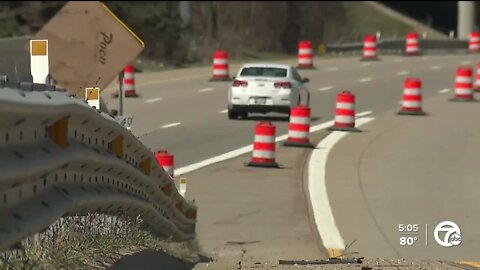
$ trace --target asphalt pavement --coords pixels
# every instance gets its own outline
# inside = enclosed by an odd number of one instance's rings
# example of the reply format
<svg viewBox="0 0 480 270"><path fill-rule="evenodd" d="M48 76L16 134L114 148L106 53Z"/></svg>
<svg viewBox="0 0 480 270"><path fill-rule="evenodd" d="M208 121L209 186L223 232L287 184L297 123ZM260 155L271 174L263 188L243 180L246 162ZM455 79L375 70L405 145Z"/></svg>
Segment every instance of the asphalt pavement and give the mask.
<svg viewBox="0 0 480 270"><path fill-rule="evenodd" d="M316 70L301 70L302 76L310 78L309 88L311 93L312 126L333 120L336 96L339 91L348 90L356 94L356 113L370 111L375 120L363 126L364 132L347 136L335 146L329 156L326 173L327 191L334 216L340 233L346 243L356 240L351 249L368 258L405 258L467 260L477 260L479 234L475 230L478 226L478 186L475 181L475 151L479 146L475 139L479 129L475 127L475 118L480 108L478 103L467 104L446 102L452 97L456 68L460 65L475 66L479 57L472 55L417 56L416 57L382 56L379 62L361 62L358 57L320 60L315 61ZM249 154L187 174L189 181L187 197L196 200L199 207L199 223L197 228L201 245L220 256L240 258L245 255L242 248L259 257L269 260L290 255L298 257L323 257L325 249L315 247L312 238L317 233L308 212L308 203L293 203L308 200L303 189L292 187L294 171L285 176L269 170L255 170L244 168L242 163L248 161ZM142 97L126 99L126 114L135 115L132 131L145 144L153 150L166 149L175 155L175 168L194 164L253 143L254 124L264 118L258 115L246 120L228 120L226 113L228 82L209 82L212 72L211 67L197 68L136 75L137 92ZM406 77L420 77L423 83L424 110L430 114L422 117L396 116L403 93L403 83ZM430 239L427 247L422 247L426 239L422 235L426 223L431 236L434 227L439 221L453 219L462 228L463 244L455 249L442 249ZM414 246L399 247L398 224L419 224L421 230ZM283 155L287 165L301 175L303 168L300 156ZM270 116L277 127L277 136L287 133L288 122L282 116ZM102 93L109 106L114 108L119 100L110 98L111 87ZM232 65L230 71L232 77L240 66ZM296 59L281 61L295 65Z"/></svg>
<svg viewBox="0 0 480 270"><path fill-rule="evenodd" d="M125 108L126 114L134 115L132 130L142 142L153 150L166 149L174 154L177 168L203 160L252 143L252 136L255 123L263 115L257 115L247 120L228 120L226 112L227 106L227 90L230 82L209 82L212 72L212 67L203 67L154 73L136 74L136 91L142 97L126 99ZM357 111L372 110L376 112L382 112L397 105L402 95L403 80L407 76L430 76L424 80L424 97L436 95L439 89L429 87L439 77L449 78L451 82L443 87L452 87L456 67L465 61L475 64L476 59L470 55L461 56L432 56L418 57L382 56L379 62L362 62L356 57L333 59L315 59L315 70L302 70L300 75L310 78L309 88L311 93L312 118L317 119L316 124L333 119L336 95L340 90L349 90L357 95ZM275 115L270 119L276 122L278 134L287 134L288 123L282 115ZM110 108L118 108L118 99L110 97L113 86L103 92L102 96ZM235 75L241 65L230 65L230 76ZM296 65L296 58L279 62Z"/></svg>

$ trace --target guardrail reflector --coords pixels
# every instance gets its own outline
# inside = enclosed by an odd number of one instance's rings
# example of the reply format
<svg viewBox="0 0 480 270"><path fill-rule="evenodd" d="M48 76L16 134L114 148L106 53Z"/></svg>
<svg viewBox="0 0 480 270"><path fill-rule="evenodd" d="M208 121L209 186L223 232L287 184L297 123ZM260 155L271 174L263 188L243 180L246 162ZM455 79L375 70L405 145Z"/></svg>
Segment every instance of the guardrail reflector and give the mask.
<svg viewBox="0 0 480 270"><path fill-rule="evenodd" d="M183 212L183 205L181 200L179 200L178 202L177 200L176 207L180 212Z"/></svg>
<svg viewBox="0 0 480 270"><path fill-rule="evenodd" d="M118 157L123 157L124 153L123 141L123 137L120 135L114 139L110 144L110 150L114 152Z"/></svg>
<svg viewBox="0 0 480 270"><path fill-rule="evenodd" d="M182 196L182 197L186 197L185 196L187 185L187 179L185 177L181 177L183 178L180 178L179 191Z"/></svg>
<svg viewBox="0 0 480 270"><path fill-rule="evenodd" d="M38 83L45 84L47 80L49 73L48 47L48 40L30 40L30 45L31 67L31 74L33 78L33 83Z"/></svg>
<svg viewBox="0 0 480 270"><path fill-rule="evenodd" d="M59 120L49 127L50 138L61 148L64 149L67 147L68 143L67 144L68 138L68 116L66 116Z"/></svg>
<svg viewBox="0 0 480 270"><path fill-rule="evenodd" d="M152 166L151 158L146 158L142 163L142 168L144 172L146 175L150 175Z"/></svg>
<svg viewBox="0 0 480 270"><path fill-rule="evenodd" d="M88 105L96 109L100 109L100 88L96 87L91 87L93 88L85 88L85 99L88 103Z"/></svg>
<svg viewBox="0 0 480 270"><path fill-rule="evenodd" d="M185 216L190 219L196 219L197 215L197 209L195 208L196 209L191 209L187 210Z"/></svg>
<svg viewBox="0 0 480 270"><path fill-rule="evenodd" d="M170 181L168 184L163 187L162 186L162 191L168 196L170 197L172 193L172 188L173 190L172 184Z"/></svg>

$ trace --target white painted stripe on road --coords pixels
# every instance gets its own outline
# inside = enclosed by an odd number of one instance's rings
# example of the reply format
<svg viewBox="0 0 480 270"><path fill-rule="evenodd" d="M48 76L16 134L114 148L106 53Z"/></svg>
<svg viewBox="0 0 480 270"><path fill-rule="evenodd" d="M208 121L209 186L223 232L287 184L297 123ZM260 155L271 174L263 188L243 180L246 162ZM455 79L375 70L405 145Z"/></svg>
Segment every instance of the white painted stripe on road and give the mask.
<svg viewBox="0 0 480 270"><path fill-rule="evenodd" d="M146 103L151 103L163 100L163 98L159 97L155 98L145 100Z"/></svg>
<svg viewBox="0 0 480 270"><path fill-rule="evenodd" d="M309 176L308 178L309 200L312 206L315 221L318 231L323 242L324 247L328 249L339 249L343 250L345 248L345 244L336 224L335 219L330 206L326 184L326 168L328 156L336 143L349 134L344 132L334 131L322 140L312 152L310 157L308 170ZM357 127L374 120L374 118L369 117L359 119L356 123Z"/></svg>
<svg viewBox="0 0 480 270"><path fill-rule="evenodd" d="M400 71L396 73L396 75L401 76L406 75L410 73L409 71Z"/></svg>
<svg viewBox="0 0 480 270"><path fill-rule="evenodd" d="M329 71L336 71L339 69L336 67L331 67L326 69Z"/></svg>
<svg viewBox="0 0 480 270"><path fill-rule="evenodd" d="M224 109L226 110L223 110L218 113L223 114L224 114L228 112L228 109Z"/></svg>
<svg viewBox="0 0 480 270"><path fill-rule="evenodd" d="M179 176L199 169L210 165L230 159L234 158L249 152L253 151L253 144L251 144L240 148L208 159L176 169L176 175ZM331 126L335 123L333 120L317 125L310 127L310 133L322 130ZM288 134L284 134L275 138L275 142L283 141L288 139ZM357 117L365 116L371 114L373 111L367 111L356 114Z"/></svg>
<svg viewBox="0 0 480 270"><path fill-rule="evenodd" d="M164 125L160 128L168 128L180 125L182 123L178 122L175 122L177 123L166 124L168 125Z"/></svg>
<svg viewBox="0 0 480 270"><path fill-rule="evenodd" d="M206 92L211 91L215 88L206 88L198 90L198 92Z"/></svg>
<svg viewBox="0 0 480 270"><path fill-rule="evenodd" d="M326 87L319 88L318 91L325 91L333 89L333 86L324 86Z"/></svg>
<svg viewBox="0 0 480 270"><path fill-rule="evenodd" d="M441 94L449 92L452 90L450 89L443 89L441 90L440 90L437 92Z"/></svg>
<svg viewBox="0 0 480 270"><path fill-rule="evenodd" d="M441 67L443 66L435 65L437 66L433 66L429 69L436 70L443 68Z"/></svg>
<svg viewBox="0 0 480 270"><path fill-rule="evenodd" d="M357 81L360 82L368 82L373 80L373 78L369 77L365 78L363 78Z"/></svg>
<svg viewBox="0 0 480 270"><path fill-rule="evenodd" d="M372 113L374 112L372 111L363 111L365 112L358 113L356 114L356 118L363 117L371 114Z"/></svg>

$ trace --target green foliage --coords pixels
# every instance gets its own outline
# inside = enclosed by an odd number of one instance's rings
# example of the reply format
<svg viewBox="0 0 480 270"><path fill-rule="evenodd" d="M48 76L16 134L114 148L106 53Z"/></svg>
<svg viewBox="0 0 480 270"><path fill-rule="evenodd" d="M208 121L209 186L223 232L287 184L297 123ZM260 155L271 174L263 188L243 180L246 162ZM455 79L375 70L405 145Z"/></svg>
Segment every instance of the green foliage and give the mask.
<svg viewBox="0 0 480 270"><path fill-rule="evenodd" d="M182 26L182 21L178 9L178 2L151 2L147 1L129 2L108 1L105 4L122 20L145 42L146 46L143 55L145 58L157 60L164 58L168 61L174 56L176 47L184 29Z"/></svg>

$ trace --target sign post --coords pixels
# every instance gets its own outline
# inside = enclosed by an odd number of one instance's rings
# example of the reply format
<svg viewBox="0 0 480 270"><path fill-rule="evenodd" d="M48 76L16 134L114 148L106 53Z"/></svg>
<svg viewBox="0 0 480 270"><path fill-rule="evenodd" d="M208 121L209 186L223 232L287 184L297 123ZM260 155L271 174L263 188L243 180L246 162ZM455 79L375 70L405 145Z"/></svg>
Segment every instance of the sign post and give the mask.
<svg viewBox="0 0 480 270"><path fill-rule="evenodd" d="M122 72L120 72L118 76L119 76L119 112L119 116L123 116L124 114L124 105L125 93L123 85L124 74L123 70Z"/></svg>

